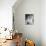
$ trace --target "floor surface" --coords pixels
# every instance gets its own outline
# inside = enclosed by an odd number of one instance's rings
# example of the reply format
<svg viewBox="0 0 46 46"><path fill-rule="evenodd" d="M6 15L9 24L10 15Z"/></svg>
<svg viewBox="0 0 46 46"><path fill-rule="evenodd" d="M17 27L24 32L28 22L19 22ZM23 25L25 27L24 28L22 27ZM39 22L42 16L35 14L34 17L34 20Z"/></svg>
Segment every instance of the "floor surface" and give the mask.
<svg viewBox="0 0 46 46"><path fill-rule="evenodd" d="M15 39L11 40L6 40L6 42L2 43L0 46L16 46L15 41Z"/></svg>

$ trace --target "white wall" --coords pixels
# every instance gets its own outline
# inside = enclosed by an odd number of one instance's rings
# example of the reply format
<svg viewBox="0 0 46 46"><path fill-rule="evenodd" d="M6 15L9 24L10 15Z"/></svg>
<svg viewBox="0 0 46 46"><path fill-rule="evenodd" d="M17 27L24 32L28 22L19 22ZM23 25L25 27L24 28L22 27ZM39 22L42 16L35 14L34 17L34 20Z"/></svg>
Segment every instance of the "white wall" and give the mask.
<svg viewBox="0 0 46 46"><path fill-rule="evenodd" d="M0 27L6 27L10 29L12 28L12 8L13 4L17 1L15 0L0 0Z"/></svg>
<svg viewBox="0 0 46 46"><path fill-rule="evenodd" d="M23 2L16 8L14 13L15 17L15 28L19 31L17 32L22 32L23 33L25 38L28 37L26 38L31 39L35 41L36 45L37 46L42 46L40 45L41 43L41 33L40 35L41 29L41 1L39 0L23 0ZM31 14L32 12L34 15L34 24L32 25L25 25L25 14L27 14L27 13Z"/></svg>
<svg viewBox="0 0 46 46"><path fill-rule="evenodd" d="M41 38L42 42L42 46L46 46L46 0L42 0L41 3L41 37L42 39Z"/></svg>

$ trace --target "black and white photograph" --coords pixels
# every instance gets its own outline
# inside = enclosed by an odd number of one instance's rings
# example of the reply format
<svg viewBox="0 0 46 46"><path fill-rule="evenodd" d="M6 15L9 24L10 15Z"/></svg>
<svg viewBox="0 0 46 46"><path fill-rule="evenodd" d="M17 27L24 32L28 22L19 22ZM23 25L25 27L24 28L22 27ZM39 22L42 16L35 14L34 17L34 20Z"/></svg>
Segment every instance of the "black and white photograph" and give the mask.
<svg viewBox="0 0 46 46"><path fill-rule="evenodd" d="M26 25L30 25L34 24L34 18L33 14L25 14L25 23Z"/></svg>

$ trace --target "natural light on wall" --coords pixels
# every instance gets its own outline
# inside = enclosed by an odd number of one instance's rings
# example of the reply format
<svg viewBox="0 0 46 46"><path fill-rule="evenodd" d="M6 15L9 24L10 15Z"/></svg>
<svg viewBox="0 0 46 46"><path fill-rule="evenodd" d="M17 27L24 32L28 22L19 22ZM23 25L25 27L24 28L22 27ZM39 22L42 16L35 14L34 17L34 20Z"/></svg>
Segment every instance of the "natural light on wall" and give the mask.
<svg viewBox="0 0 46 46"><path fill-rule="evenodd" d="M12 28L12 18L11 9L2 9L4 10L0 11L0 27L3 27ZM8 12L8 10L9 10L9 11Z"/></svg>
<svg viewBox="0 0 46 46"><path fill-rule="evenodd" d="M0 0L0 27L6 27L10 29L12 29L12 8L13 4L17 1L15 0Z"/></svg>

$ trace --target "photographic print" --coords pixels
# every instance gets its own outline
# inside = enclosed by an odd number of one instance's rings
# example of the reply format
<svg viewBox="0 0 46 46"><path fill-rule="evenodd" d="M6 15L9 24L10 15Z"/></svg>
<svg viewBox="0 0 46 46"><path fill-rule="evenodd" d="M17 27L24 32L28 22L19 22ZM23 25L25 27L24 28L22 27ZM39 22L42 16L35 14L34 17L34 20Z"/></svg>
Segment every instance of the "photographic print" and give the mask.
<svg viewBox="0 0 46 46"><path fill-rule="evenodd" d="M25 23L26 25L30 25L34 24L34 15L32 14L25 14Z"/></svg>

